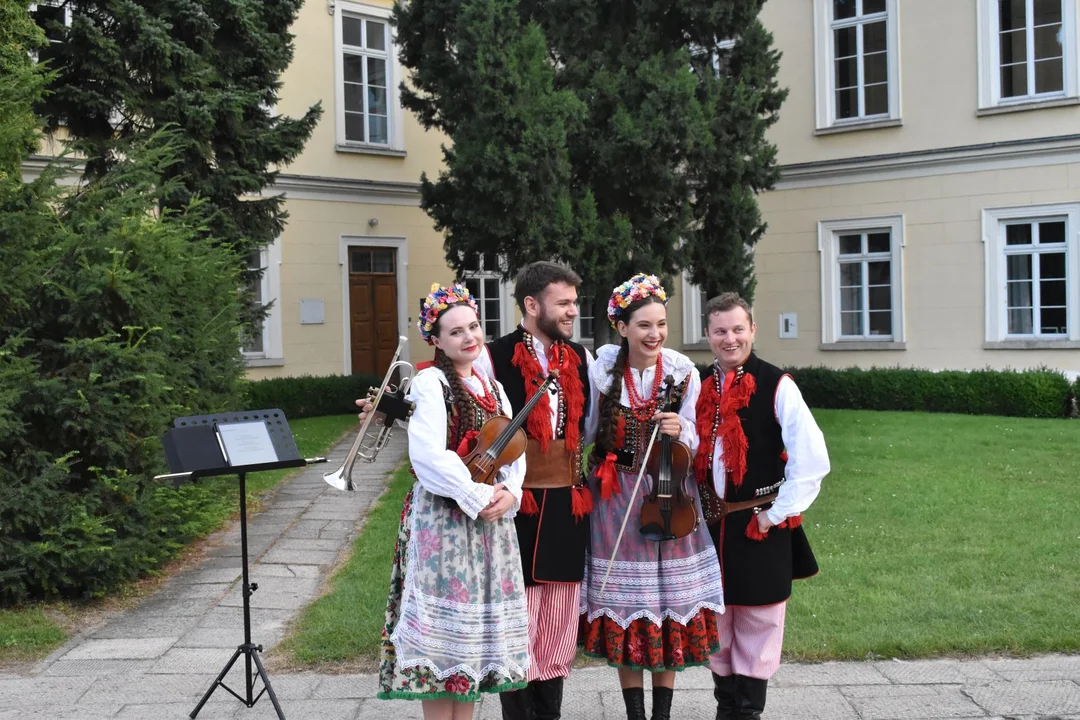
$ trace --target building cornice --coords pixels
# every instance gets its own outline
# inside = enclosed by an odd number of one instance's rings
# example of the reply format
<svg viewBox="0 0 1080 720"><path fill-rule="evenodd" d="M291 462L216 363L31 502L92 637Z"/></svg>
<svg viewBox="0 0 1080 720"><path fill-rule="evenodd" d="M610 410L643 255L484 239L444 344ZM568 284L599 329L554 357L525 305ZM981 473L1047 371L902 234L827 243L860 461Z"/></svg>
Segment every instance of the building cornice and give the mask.
<svg viewBox="0 0 1080 720"><path fill-rule="evenodd" d="M278 174L274 183L263 190L262 195L283 194L287 199L419 206L421 196L419 183L398 182L364 179L341 178L287 174Z"/></svg>
<svg viewBox="0 0 1080 720"><path fill-rule="evenodd" d="M781 177L773 189L785 190L952 174L1080 162L1080 133L1053 137L1028 139L856 157L785 165L781 167Z"/></svg>

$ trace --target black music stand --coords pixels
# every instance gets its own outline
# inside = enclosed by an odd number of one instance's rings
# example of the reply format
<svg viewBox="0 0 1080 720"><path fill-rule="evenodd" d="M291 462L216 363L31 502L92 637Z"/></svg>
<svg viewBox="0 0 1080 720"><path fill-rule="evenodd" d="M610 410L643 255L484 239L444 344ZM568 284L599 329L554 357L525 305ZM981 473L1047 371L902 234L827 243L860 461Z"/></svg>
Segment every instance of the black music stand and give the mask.
<svg viewBox="0 0 1080 720"><path fill-rule="evenodd" d="M244 640L188 717L195 718L219 685L251 709L264 693L268 695L280 720L286 720L259 655L264 646L251 643L250 597L259 586L249 581L246 509L246 474L250 472L300 467L317 462L326 462L326 458L305 459L300 457L283 411L277 409L231 412L178 418L162 438L170 473L156 477L179 484L205 477L234 474L239 477ZM246 669L245 679L246 693L243 697L222 682L242 653L245 657ZM263 685L262 690L254 696L253 662Z"/></svg>

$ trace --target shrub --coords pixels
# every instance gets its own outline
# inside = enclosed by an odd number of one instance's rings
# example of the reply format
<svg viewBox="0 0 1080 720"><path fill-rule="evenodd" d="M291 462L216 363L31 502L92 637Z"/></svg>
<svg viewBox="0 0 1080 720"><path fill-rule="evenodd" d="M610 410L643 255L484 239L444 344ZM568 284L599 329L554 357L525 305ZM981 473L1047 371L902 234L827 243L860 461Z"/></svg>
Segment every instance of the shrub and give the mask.
<svg viewBox="0 0 1080 720"><path fill-rule="evenodd" d="M280 408L288 420L327 415L345 414L357 411L354 401L366 395L369 387L378 387L383 379L365 375L345 376L306 376L265 379L246 383L244 405L246 409Z"/></svg>
<svg viewBox="0 0 1080 720"><path fill-rule="evenodd" d="M10 603L32 598L95 596L156 567L190 539L210 498L204 491L163 486L151 479L162 467L159 437L175 416L219 410L235 404L240 375L238 278L227 250L199 238L200 209L161 214L157 199L171 187L158 181L172 156L168 138L160 136L125 153L125 159L101 181L61 195L51 171L33 183L10 182L0 186L0 224L7 295L0 316L0 599Z"/></svg>

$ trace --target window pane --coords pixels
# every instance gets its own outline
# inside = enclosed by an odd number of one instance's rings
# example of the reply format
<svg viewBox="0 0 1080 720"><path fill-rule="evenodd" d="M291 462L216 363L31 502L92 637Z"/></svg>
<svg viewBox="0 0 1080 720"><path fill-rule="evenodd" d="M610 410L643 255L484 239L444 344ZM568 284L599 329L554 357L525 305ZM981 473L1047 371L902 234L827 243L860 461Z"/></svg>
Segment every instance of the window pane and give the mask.
<svg viewBox="0 0 1080 720"><path fill-rule="evenodd" d="M363 83L363 57L346 53L343 56L343 72L345 82Z"/></svg>
<svg viewBox="0 0 1080 720"><path fill-rule="evenodd" d="M490 341L501 335L500 324L498 320L489 320L484 323L485 331L485 340Z"/></svg>
<svg viewBox="0 0 1080 720"><path fill-rule="evenodd" d="M883 20L878 22L868 23L863 26L863 53L869 53L884 52L887 50L886 29L886 24Z"/></svg>
<svg viewBox="0 0 1080 720"><path fill-rule="evenodd" d="M869 335L892 335L891 320L891 311L882 311L880 312L869 312Z"/></svg>
<svg viewBox="0 0 1080 720"><path fill-rule="evenodd" d="M587 318L583 316L579 318L579 326L580 330L579 333L582 340L594 338L594 322L593 318Z"/></svg>
<svg viewBox="0 0 1080 720"><path fill-rule="evenodd" d="M867 15L882 12L884 12L886 8L886 0L864 0L863 3L862 14Z"/></svg>
<svg viewBox="0 0 1080 720"><path fill-rule="evenodd" d="M368 94L368 111L376 115L385 116L387 112L386 88L369 87Z"/></svg>
<svg viewBox="0 0 1080 720"><path fill-rule="evenodd" d="M891 248L890 233L886 232L884 233L872 233L868 234L868 252L872 253L877 252L889 252Z"/></svg>
<svg viewBox="0 0 1080 720"><path fill-rule="evenodd" d="M500 310L500 302L497 293L493 298L485 299L484 304L485 317L488 322L499 318Z"/></svg>
<svg viewBox="0 0 1080 720"><path fill-rule="evenodd" d="M346 112L363 112L363 98L362 85L354 83L346 83L344 86L344 105Z"/></svg>
<svg viewBox="0 0 1080 720"><path fill-rule="evenodd" d="M857 57L836 60L836 78L835 82L837 88L846 88L858 86L857 63Z"/></svg>
<svg viewBox="0 0 1080 720"><path fill-rule="evenodd" d="M498 314L498 305L500 289L499 286L499 280L492 278L485 278L483 281L483 296L486 300L495 302L494 311ZM489 306L489 312L491 309Z"/></svg>
<svg viewBox="0 0 1080 720"><path fill-rule="evenodd" d="M864 56L864 83L868 85L887 82L887 53L875 53Z"/></svg>
<svg viewBox="0 0 1080 720"><path fill-rule="evenodd" d="M1026 61L1027 57L1026 50L1026 30L1022 29L1015 31L1000 33L1000 64L1007 65Z"/></svg>
<svg viewBox="0 0 1080 720"><path fill-rule="evenodd" d="M364 131L364 115L360 113L345 112L345 135L347 140L362 142L365 140Z"/></svg>
<svg viewBox="0 0 1080 720"><path fill-rule="evenodd" d="M868 262L868 283L871 285L883 285L887 286L891 284L890 261ZM873 309L873 304L870 305Z"/></svg>
<svg viewBox="0 0 1080 720"><path fill-rule="evenodd" d="M999 5L999 17L1000 29L1003 31L1016 29L1025 27L1025 17L1026 5L1025 0L1000 0Z"/></svg>
<svg viewBox="0 0 1080 720"><path fill-rule="evenodd" d="M1007 282L1007 307L1011 309L1018 308L1029 308L1033 306L1032 297L1032 283L1029 281Z"/></svg>
<svg viewBox="0 0 1080 720"><path fill-rule="evenodd" d="M1040 282L1040 303L1043 308L1052 307L1066 307L1066 282L1063 280L1044 280Z"/></svg>
<svg viewBox="0 0 1080 720"><path fill-rule="evenodd" d="M463 264L464 271L480 271L480 256L476 254L472 254L465 258ZM472 289L470 286L470 292Z"/></svg>
<svg viewBox="0 0 1080 720"><path fill-rule="evenodd" d="M1035 60L1061 57L1063 53L1061 38L1061 24L1055 24L1036 28L1034 32Z"/></svg>
<svg viewBox="0 0 1080 720"><path fill-rule="evenodd" d="M370 273L372 269L372 261L371 252L366 250L351 250L351 271L355 273Z"/></svg>
<svg viewBox="0 0 1080 720"><path fill-rule="evenodd" d="M1031 225L1027 223L1021 224L1012 224L1006 225L1006 245L1028 245L1032 243L1032 229Z"/></svg>
<svg viewBox="0 0 1080 720"><path fill-rule="evenodd" d="M836 93L837 108L836 113L838 118L848 118L858 116L858 90L855 88L845 90L838 90Z"/></svg>
<svg viewBox="0 0 1080 720"><path fill-rule="evenodd" d="M342 39L344 44L358 47L362 47L362 20L358 18L343 16L342 21Z"/></svg>
<svg viewBox="0 0 1080 720"><path fill-rule="evenodd" d="M1067 334L1068 330L1066 316L1066 310L1063 306L1062 308L1047 308L1040 311L1041 334Z"/></svg>
<svg viewBox="0 0 1080 720"><path fill-rule="evenodd" d="M487 272L498 272L499 268L498 255L495 253L484 253L482 258L483 262L483 270Z"/></svg>
<svg viewBox="0 0 1080 720"><path fill-rule="evenodd" d="M1039 244L1065 243L1065 221L1039 222Z"/></svg>
<svg viewBox="0 0 1080 720"><path fill-rule="evenodd" d="M371 20L367 20L367 48L374 50L386 50L385 33L386 23Z"/></svg>
<svg viewBox="0 0 1080 720"><path fill-rule="evenodd" d="M1039 262L1039 271L1040 279L1053 279L1064 280L1066 277L1066 255L1063 253L1048 253L1040 255Z"/></svg>
<svg viewBox="0 0 1080 720"><path fill-rule="evenodd" d="M1027 254L1022 255L1012 255L1007 257L1007 281L1026 280L1032 279L1032 256Z"/></svg>
<svg viewBox="0 0 1080 720"><path fill-rule="evenodd" d="M1062 61L1060 58L1051 60L1037 61L1035 64L1035 92L1039 93L1060 92L1063 88L1063 72Z"/></svg>
<svg viewBox="0 0 1080 720"><path fill-rule="evenodd" d="M856 0L834 0L833 5L835 19L840 19L854 17L856 13Z"/></svg>
<svg viewBox="0 0 1080 720"><path fill-rule="evenodd" d="M871 115L884 114L888 112L888 88L887 84L872 85L865 88L865 115L869 116Z"/></svg>
<svg viewBox="0 0 1080 720"><path fill-rule="evenodd" d="M891 309L891 289L887 286L881 287L871 287L869 290L869 309L871 312Z"/></svg>
<svg viewBox="0 0 1080 720"><path fill-rule="evenodd" d="M1003 66L1001 69L1001 93L1002 97L1020 97L1028 94L1027 73L1027 67L1025 63L1015 64L1017 65Z"/></svg>
<svg viewBox="0 0 1080 720"><path fill-rule="evenodd" d="M849 27L834 31L835 45L834 51L836 58L841 58L857 55L856 35L857 27Z"/></svg>
<svg viewBox="0 0 1080 720"><path fill-rule="evenodd" d="M394 273L394 251L390 250L374 251L373 268L374 272L383 273Z"/></svg>
<svg viewBox="0 0 1080 720"><path fill-rule="evenodd" d="M1034 23L1036 26L1051 23L1060 23L1062 20L1062 0L1034 0Z"/></svg>
<svg viewBox="0 0 1080 720"><path fill-rule="evenodd" d="M1008 334L1030 334L1033 332L1032 319L1032 311L1029 307L1028 309L1021 309L1009 310L1008 315Z"/></svg>
<svg viewBox="0 0 1080 720"><path fill-rule="evenodd" d="M862 329L862 312L841 312L841 335L846 336L860 336L863 334Z"/></svg>
<svg viewBox="0 0 1080 720"><path fill-rule="evenodd" d="M386 73L386 60L379 58L371 58L367 58L368 74L367 83L371 86L375 86L385 88L387 84Z"/></svg>
<svg viewBox="0 0 1080 720"><path fill-rule="evenodd" d="M839 237L839 254L843 255L848 254L858 254L862 252L862 235L843 235Z"/></svg>
<svg viewBox="0 0 1080 720"><path fill-rule="evenodd" d="M388 144L387 118L385 116L369 115L369 135L368 142L375 144Z"/></svg>
<svg viewBox="0 0 1080 720"><path fill-rule="evenodd" d="M861 287L862 283L862 263L844 263L840 265L840 283L841 287Z"/></svg>
<svg viewBox="0 0 1080 720"><path fill-rule="evenodd" d="M862 289L857 287L855 288L843 289L840 291L841 299L841 312L854 311L862 311Z"/></svg>

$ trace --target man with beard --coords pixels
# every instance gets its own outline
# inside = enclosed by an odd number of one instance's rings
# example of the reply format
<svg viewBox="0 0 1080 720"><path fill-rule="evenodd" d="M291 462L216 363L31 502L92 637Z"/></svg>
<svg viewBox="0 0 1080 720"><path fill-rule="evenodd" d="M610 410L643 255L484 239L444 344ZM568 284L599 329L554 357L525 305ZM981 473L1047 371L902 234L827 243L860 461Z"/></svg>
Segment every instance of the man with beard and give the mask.
<svg viewBox="0 0 1080 720"><path fill-rule="evenodd" d="M504 720L547 720L561 718L562 687L576 653L579 587L583 577L592 500L584 481L583 450L586 444L589 389L588 366L593 357L582 345L571 341L581 278L566 266L547 261L530 264L521 270L515 282L515 298L524 319L515 331L488 344L488 353L475 361L503 385L513 408L522 408L535 393L540 380L552 369L559 369L559 380L528 416L525 427L527 437L526 472L521 508L515 518L526 585L531 661L526 689L500 694Z"/></svg>
<svg viewBox="0 0 1080 720"><path fill-rule="evenodd" d="M792 588L792 580L811 576L819 570L802 526L802 514L816 498L830 466L824 438L792 377L752 353L756 328L748 302L730 291L708 301L705 308L706 336L716 361L704 376L697 406L698 450L694 461L704 516L718 549L726 611L718 620L721 647L710 659L717 702L716 720L758 720L765 707L768 679L778 670L783 639L786 603Z"/></svg>
<svg viewBox="0 0 1080 720"><path fill-rule="evenodd" d="M583 451L595 435L596 419L590 419L588 367L593 357L582 345L571 341L581 278L568 267L554 262L540 261L524 267L516 278L515 297L524 319L514 332L494 340L473 364L480 373L501 383L514 410L524 407L550 370L559 369L559 378L530 414L524 427L527 436L526 471L520 508L515 518L526 588L530 665L525 689L500 694L504 720L556 720L561 717L563 682L576 655L580 586L584 573L592 499L584 478ZM356 401L364 410L360 421L372 409L369 400Z"/></svg>

